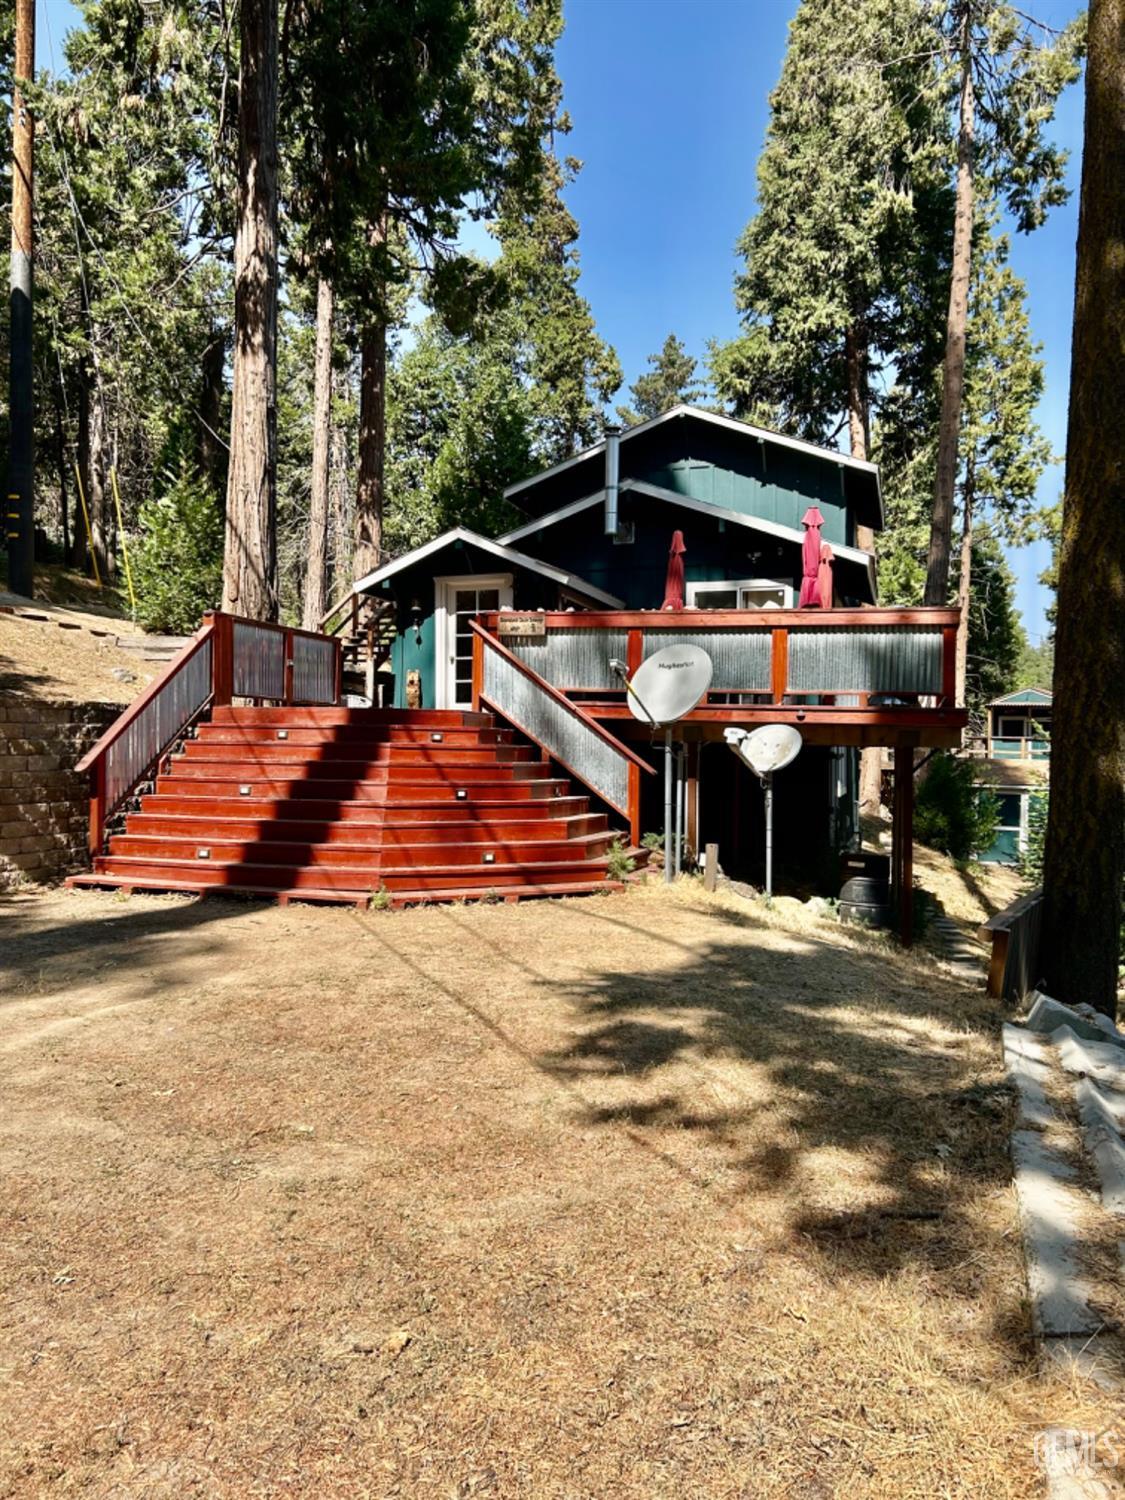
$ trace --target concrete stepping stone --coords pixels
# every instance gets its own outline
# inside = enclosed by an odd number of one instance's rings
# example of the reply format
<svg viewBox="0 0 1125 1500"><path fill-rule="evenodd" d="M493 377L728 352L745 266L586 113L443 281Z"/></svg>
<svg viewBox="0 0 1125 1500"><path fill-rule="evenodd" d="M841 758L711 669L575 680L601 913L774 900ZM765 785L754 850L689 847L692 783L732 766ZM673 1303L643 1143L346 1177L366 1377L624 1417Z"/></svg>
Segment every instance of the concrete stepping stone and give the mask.
<svg viewBox="0 0 1125 1500"><path fill-rule="evenodd" d="M1043 1088L1051 1073L1052 1056L1049 1044L1036 1035L1009 1023L1002 1026L1002 1041L1006 1070L1016 1086L1019 1099L1020 1125L1033 1129L1046 1130L1056 1117Z"/></svg>

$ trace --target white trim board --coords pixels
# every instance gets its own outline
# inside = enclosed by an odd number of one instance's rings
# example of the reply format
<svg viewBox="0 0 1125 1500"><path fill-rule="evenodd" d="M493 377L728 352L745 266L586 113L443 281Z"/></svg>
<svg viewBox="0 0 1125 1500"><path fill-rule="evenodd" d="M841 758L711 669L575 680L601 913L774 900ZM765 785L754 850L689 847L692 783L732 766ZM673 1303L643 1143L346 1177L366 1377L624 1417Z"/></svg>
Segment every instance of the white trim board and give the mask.
<svg viewBox="0 0 1125 1500"><path fill-rule="evenodd" d="M881 522L884 518L879 470L876 464L806 441L686 404L680 404L657 417L625 429L618 440L622 443L678 418L690 417L762 443L772 443L870 475L874 479ZM605 449L604 438L583 451L505 489L503 493L506 499L523 492L548 477L564 472Z"/></svg>
<svg viewBox="0 0 1125 1500"><path fill-rule="evenodd" d="M355 581L353 588L356 592L366 592L409 566L413 565L458 540L482 550L514 566L524 568L549 578L561 585L601 603L611 609L624 609L623 601L587 582L577 575L567 572L505 545L504 540L495 541L458 526Z"/></svg>

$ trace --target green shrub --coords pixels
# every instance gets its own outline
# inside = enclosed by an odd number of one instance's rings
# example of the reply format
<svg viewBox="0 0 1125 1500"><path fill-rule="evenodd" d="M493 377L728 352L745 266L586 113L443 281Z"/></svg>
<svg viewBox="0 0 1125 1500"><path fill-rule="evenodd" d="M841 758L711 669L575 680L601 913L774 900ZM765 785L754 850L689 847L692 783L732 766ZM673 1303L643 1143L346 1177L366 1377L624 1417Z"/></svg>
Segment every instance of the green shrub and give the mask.
<svg viewBox="0 0 1125 1500"><path fill-rule="evenodd" d="M915 817L915 836L921 842L958 860L965 860L990 846L995 836L999 821L1000 807L996 797L973 786L973 763L940 751L933 757L917 790Z"/></svg>
<svg viewBox="0 0 1125 1500"><path fill-rule="evenodd" d="M140 624L145 629L182 635L198 629L204 610L219 606L222 586L223 524L219 503L199 475L186 465L167 475L164 492L141 507L139 518L142 536L132 558Z"/></svg>
<svg viewBox="0 0 1125 1500"><path fill-rule="evenodd" d="M635 862L629 854L627 846L623 840L618 838L611 845L607 853L607 879L619 881L635 870Z"/></svg>
<svg viewBox="0 0 1125 1500"><path fill-rule="evenodd" d="M1045 791L1030 795L1028 811L1028 835L1027 846L1019 860L1020 873L1031 886L1039 886L1042 882L1049 801L1049 794Z"/></svg>

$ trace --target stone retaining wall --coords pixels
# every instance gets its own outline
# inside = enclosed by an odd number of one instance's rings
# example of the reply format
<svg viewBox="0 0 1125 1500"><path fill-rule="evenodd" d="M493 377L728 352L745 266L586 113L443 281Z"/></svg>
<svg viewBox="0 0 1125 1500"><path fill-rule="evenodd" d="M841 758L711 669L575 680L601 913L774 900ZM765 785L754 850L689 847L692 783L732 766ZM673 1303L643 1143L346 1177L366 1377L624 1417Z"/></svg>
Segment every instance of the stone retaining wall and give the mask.
<svg viewBox="0 0 1125 1500"><path fill-rule="evenodd" d="M26 881L47 884L87 864L88 779L75 773L74 765L121 711L121 705L95 704L49 704L12 695L0 699L0 889L9 889Z"/></svg>

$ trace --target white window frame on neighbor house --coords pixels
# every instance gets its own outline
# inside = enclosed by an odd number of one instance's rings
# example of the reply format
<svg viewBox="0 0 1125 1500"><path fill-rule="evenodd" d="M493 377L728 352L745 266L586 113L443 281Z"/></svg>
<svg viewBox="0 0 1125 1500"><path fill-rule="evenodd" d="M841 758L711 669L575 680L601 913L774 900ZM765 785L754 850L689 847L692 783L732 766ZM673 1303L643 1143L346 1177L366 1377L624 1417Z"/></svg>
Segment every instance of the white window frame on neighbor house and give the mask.
<svg viewBox="0 0 1125 1500"><path fill-rule="evenodd" d="M756 578L758 579L719 580L688 583L687 588L687 606L703 609L710 608L705 597L708 593L736 591L741 602L742 590L781 590L783 595L783 604L775 607L794 608L795 592L793 586L780 580ZM740 602L736 608L767 608L776 606L754 605L745 606Z"/></svg>
<svg viewBox="0 0 1125 1500"><path fill-rule="evenodd" d="M440 709L456 708L455 655L455 613L450 607L456 590L497 589L501 608L511 608L513 599L513 574L497 573L438 577L434 579L435 599L435 706Z"/></svg>

